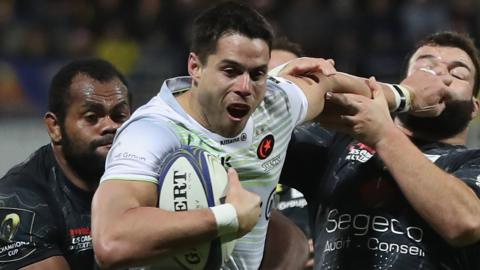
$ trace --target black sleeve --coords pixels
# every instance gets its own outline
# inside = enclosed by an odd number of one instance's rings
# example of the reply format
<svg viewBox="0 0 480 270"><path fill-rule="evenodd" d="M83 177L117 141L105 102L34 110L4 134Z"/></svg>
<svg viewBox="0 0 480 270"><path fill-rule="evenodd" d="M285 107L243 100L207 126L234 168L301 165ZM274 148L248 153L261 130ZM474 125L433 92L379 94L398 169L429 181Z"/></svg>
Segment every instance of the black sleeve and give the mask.
<svg viewBox="0 0 480 270"><path fill-rule="evenodd" d="M28 188L24 185L26 176L18 175L13 176L8 176L0 180L0 263L1 269L16 269L45 259L52 256L62 255L59 245L60 234L53 215L47 198L48 194L33 182Z"/></svg>
<svg viewBox="0 0 480 270"><path fill-rule="evenodd" d="M311 192L316 192L315 186L319 184L312 180L319 179L318 175L322 173L326 165L326 161L328 157L328 149L333 137L333 133L323 128L316 123L299 126L294 131L290 142L288 148L285 161L280 179L280 183L298 190L307 196Z"/></svg>
<svg viewBox="0 0 480 270"><path fill-rule="evenodd" d="M480 199L480 156L478 156L471 159L466 162L456 170L453 174L457 177L459 178L471 188L477 195Z"/></svg>

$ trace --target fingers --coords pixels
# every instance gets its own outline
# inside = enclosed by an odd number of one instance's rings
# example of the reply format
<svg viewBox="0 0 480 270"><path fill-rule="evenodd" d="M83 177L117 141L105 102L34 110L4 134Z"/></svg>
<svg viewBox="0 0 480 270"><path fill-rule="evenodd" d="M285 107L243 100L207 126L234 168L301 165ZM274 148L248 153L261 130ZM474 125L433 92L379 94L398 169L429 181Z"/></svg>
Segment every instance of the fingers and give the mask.
<svg viewBox="0 0 480 270"><path fill-rule="evenodd" d="M356 120L357 116L355 115L341 115L340 117L344 125L344 126L349 127L353 127L357 121Z"/></svg>
<svg viewBox="0 0 480 270"><path fill-rule="evenodd" d="M290 75L304 75L304 74L320 72L324 75L328 76L332 75L336 73L336 69L334 67L335 62L331 59L326 60L322 58L311 58L303 57L290 61L292 62L288 65L292 65L290 69L286 73Z"/></svg>
<svg viewBox="0 0 480 270"><path fill-rule="evenodd" d="M378 95L378 90L376 82L375 77L371 76L370 78L366 80L366 83L367 85L370 89L372 93L372 97L375 97L375 95Z"/></svg>
<svg viewBox="0 0 480 270"><path fill-rule="evenodd" d="M441 114L445 108L445 102L442 102L436 105L427 106L420 108L414 110L410 112L413 115L421 117L435 117Z"/></svg>
<svg viewBox="0 0 480 270"><path fill-rule="evenodd" d="M372 97L375 101L376 100L380 98L384 98L384 94L379 83L377 83L376 78L372 76L366 81L367 85L370 89L372 93Z"/></svg>
<svg viewBox="0 0 480 270"><path fill-rule="evenodd" d="M357 113L360 105L366 97L354 94L343 93L339 93L327 92L325 98L328 102L331 102L337 105L342 107L344 111L348 114L353 114Z"/></svg>
<svg viewBox="0 0 480 270"><path fill-rule="evenodd" d="M334 67L335 63L333 59L329 59L325 60L324 59L320 59L319 68L322 73L327 76L333 75L336 73L336 69Z"/></svg>

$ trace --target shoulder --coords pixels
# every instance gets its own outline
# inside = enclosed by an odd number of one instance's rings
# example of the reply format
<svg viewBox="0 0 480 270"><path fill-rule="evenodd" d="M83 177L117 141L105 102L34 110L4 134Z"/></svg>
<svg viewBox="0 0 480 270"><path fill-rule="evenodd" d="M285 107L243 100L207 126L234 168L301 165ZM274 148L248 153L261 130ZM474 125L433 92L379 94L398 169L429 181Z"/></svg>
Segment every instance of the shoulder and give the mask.
<svg viewBox="0 0 480 270"><path fill-rule="evenodd" d="M33 184L32 182L39 183L45 183L51 170L56 164L51 147L50 145L45 145L30 155L27 159L11 168L0 180L0 186L4 187L15 186L22 186L24 185L29 186Z"/></svg>
<svg viewBox="0 0 480 270"><path fill-rule="evenodd" d="M142 117L128 123L119 130L115 139L114 148L122 146L123 147L128 147L122 142L127 142L136 147L144 146L147 147L151 147L159 144L164 145L174 143L178 141L178 138L175 132L173 124L165 118L159 117ZM163 138L160 141L159 138Z"/></svg>
<svg viewBox="0 0 480 270"><path fill-rule="evenodd" d="M42 260L51 256L62 254L58 247L59 231L57 215L54 213L57 206L53 204L54 196L48 183L53 167L49 155L48 148L42 147L26 161L10 170L0 181L0 219L2 223L2 230L7 229L2 236L7 238L5 242L0 243L0 256L2 260L8 267L17 268Z"/></svg>
<svg viewBox="0 0 480 270"><path fill-rule="evenodd" d="M322 127L321 124L314 122L297 126L294 130L292 137L292 142L299 142L308 143L316 145L329 145L335 137L337 133L331 130Z"/></svg>
<svg viewBox="0 0 480 270"><path fill-rule="evenodd" d="M267 92L271 92L273 91L274 93L280 91L280 92L297 91L301 91L301 89L293 82L292 81L282 77L279 77L269 76L267 80Z"/></svg>
<svg viewBox="0 0 480 270"><path fill-rule="evenodd" d="M445 166L451 168L456 168L460 167L465 164L473 162L480 165L480 149L469 149L463 146L459 145L454 145L439 144L431 146L431 148L423 151L427 157L434 162L441 166Z"/></svg>
<svg viewBox="0 0 480 270"><path fill-rule="evenodd" d="M33 209L35 205L44 204L50 200L51 190L49 183L56 173L54 157L49 145L41 148L31 155L31 157L17 165L7 172L7 174L0 179L0 205L12 207L22 206L27 207L32 205Z"/></svg>

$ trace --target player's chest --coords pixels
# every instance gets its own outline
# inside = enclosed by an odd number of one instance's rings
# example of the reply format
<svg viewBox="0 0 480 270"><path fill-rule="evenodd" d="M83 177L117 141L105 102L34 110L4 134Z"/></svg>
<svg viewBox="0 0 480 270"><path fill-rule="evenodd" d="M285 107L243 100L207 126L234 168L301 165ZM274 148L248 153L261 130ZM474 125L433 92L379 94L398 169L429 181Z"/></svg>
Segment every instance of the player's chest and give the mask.
<svg viewBox="0 0 480 270"><path fill-rule="evenodd" d="M250 129L246 129L236 136L231 138L213 138L205 134L189 132L186 136L182 136L182 144L197 146L208 151L217 156L225 167L234 167L241 175L243 174L250 178L256 178L268 175L279 173L285 158L286 151L291 134L291 130L285 132L281 132L272 125L262 124L264 125L256 125Z"/></svg>

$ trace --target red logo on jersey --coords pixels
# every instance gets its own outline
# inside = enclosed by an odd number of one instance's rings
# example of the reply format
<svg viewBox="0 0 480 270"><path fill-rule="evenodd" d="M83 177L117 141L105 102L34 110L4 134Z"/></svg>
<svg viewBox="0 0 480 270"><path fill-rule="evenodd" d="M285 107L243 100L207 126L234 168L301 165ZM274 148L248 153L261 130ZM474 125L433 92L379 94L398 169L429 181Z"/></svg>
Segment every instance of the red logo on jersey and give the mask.
<svg viewBox="0 0 480 270"><path fill-rule="evenodd" d="M362 163L364 163L370 159L376 153L375 149L372 148L362 143L358 142L358 143L350 145L349 148L349 152L347 156L346 155L346 160L358 161Z"/></svg>
<svg viewBox="0 0 480 270"><path fill-rule="evenodd" d="M274 145L274 139L273 135L270 134L263 138L259 145L257 149L257 155L259 159L265 159L272 153Z"/></svg>

